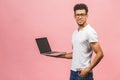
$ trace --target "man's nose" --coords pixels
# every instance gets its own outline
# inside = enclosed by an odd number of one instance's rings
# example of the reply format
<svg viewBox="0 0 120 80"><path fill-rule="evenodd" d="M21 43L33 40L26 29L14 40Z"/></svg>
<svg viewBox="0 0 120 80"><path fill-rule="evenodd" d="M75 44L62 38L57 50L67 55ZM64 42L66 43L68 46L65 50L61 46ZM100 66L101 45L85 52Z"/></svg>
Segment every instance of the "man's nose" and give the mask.
<svg viewBox="0 0 120 80"><path fill-rule="evenodd" d="M82 18L82 16L79 16L79 18Z"/></svg>

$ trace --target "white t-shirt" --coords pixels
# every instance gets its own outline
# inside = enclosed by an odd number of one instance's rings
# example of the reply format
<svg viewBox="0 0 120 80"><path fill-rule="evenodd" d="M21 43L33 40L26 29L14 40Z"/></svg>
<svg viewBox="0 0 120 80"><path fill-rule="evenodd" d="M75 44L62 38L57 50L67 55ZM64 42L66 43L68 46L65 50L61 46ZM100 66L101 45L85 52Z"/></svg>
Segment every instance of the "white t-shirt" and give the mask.
<svg viewBox="0 0 120 80"><path fill-rule="evenodd" d="M85 26L83 29L82 28L79 32L77 28L73 33L72 38L72 43L73 49L72 53L73 51L72 65L71 70L76 71L77 71L77 68L84 69L90 65L91 61L91 57L93 52L90 46L90 43L93 42L98 42L98 37L96 31L89 25Z"/></svg>

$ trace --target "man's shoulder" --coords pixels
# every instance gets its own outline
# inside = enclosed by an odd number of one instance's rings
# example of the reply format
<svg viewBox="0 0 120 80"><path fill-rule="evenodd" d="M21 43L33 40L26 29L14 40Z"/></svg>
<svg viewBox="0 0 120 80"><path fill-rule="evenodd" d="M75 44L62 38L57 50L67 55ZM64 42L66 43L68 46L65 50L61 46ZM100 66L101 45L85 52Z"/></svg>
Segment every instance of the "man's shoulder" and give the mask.
<svg viewBox="0 0 120 80"><path fill-rule="evenodd" d="M87 27L87 31L88 33L95 32L96 34L96 31L93 27L88 24Z"/></svg>

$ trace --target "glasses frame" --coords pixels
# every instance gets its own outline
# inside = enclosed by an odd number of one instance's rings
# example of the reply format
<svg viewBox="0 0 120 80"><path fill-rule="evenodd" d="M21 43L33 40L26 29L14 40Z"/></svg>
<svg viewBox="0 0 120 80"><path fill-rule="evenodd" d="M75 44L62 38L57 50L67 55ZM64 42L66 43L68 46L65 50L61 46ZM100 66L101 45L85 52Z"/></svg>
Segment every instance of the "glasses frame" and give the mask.
<svg viewBox="0 0 120 80"><path fill-rule="evenodd" d="M75 14L76 17L84 17L88 14L81 13L83 14Z"/></svg>

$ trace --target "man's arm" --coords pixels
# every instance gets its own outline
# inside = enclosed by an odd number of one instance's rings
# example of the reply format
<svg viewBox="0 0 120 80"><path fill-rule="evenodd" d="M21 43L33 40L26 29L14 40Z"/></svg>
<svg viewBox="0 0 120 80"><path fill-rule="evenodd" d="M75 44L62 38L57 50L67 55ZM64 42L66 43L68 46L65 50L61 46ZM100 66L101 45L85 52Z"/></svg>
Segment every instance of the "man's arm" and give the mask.
<svg viewBox="0 0 120 80"><path fill-rule="evenodd" d="M58 56L55 57L59 58L72 59L72 52L68 53L62 54Z"/></svg>
<svg viewBox="0 0 120 80"><path fill-rule="evenodd" d="M92 43L90 44L93 50L96 54L96 55L91 64L89 67L90 71L91 70L100 62L100 60L104 57L103 52L101 48L99 43L97 42Z"/></svg>
<svg viewBox="0 0 120 80"><path fill-rule="evenodd" d="M103 52L101 48L99 43L97 42L92 42L94 43L90 43L90 45L95 53L96 53L96 55L92 62L89 66L89 67L82 71L81 71L80 75L83 76L84 76L90 71L100 62L104 55L103 56Z"/></svg>
<svg viewBox="0 0 120 80"><path fill-rule="evenodd" d="M68 52L70 53L66 53L59 56L56 57L58 58L63 58L68 59L72 59L72 52ZM72 48L73 50L73 45Z"/></svg>

